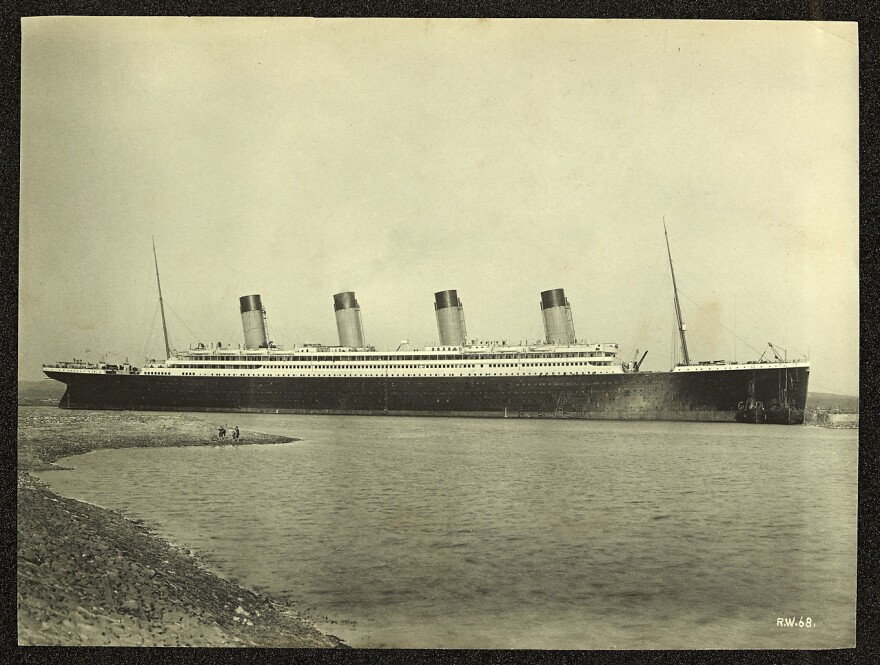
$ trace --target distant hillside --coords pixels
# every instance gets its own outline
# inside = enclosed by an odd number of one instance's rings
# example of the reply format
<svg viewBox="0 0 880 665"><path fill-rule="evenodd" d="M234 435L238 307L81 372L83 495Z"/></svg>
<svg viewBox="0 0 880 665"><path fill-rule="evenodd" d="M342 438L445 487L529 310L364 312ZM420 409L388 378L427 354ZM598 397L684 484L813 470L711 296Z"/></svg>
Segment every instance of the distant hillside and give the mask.
<svg viewBox="0 0 880 665"><path fill-rule="evenodd" d="M64 393L66 386L60 382L48 379L40 380L18 381L18 400L19 404L39 405L40 404L56 404L60 400Z"/></svg>
<svg viewBox="0 0 880 665"><path fill-rule="evenodd" d="M821 409L832 409L849 410L858 412L859 408L859 398L855 396L815 392L808 392L806 407L808 409L818 408Z"/></svg>

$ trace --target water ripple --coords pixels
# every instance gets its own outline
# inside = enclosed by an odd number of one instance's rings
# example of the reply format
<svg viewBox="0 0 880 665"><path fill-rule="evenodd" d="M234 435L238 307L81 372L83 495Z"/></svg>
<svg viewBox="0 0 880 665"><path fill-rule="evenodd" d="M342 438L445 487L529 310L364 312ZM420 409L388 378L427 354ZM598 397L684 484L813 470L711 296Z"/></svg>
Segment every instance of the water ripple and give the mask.
<svg viewBox="0 0 880 665"><path fill-rule="evenodd" d="M201 553L229 575L283 597L294 598L313 615L347 622L326 627L354 645L545 648L773 648L846 646L854 640L857 442L854 434L807 427L748 428L736 425L551 421L538 422L470 420L239 415L238 425L302 438L292 445L243 447L233 452L204 448L107 450L61 462L77 470L40 474L60 493L117 509L156 525L160 533ZM811 615L819 627L796 635L775 629L776 616Z"/></svg>

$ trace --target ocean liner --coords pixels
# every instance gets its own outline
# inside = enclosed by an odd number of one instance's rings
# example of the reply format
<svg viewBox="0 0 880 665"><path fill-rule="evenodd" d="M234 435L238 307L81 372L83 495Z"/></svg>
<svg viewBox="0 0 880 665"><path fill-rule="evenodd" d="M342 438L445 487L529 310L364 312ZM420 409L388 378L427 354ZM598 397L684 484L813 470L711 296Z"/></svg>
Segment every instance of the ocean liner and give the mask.
<svg viewBox="0 0 880 665"><path fill-rule="evenodd" d="M455 289L435 293L434 306L440 344L414 350L404 343L395 351L378 351L365 343L360 307L353 291L333 295L339 345L305 344L286 349L269 340L265 308L258 294L239 298L244 344L238 347L200 344L184 351L172 349L167 330L157 261L156 274L167 359L147 362L141 368L127 363L61 362L43 366L44 374L68 386L58 406L73 409L172 410L323 414L458 416L525 418L546 417L628 420L706 421L802 424L809 374L809 361L779 358L739 363L716 361L691 363L670 253L669 257L682 359L669 371L640 371L645 355L626 363L619 359L616 343L586 343L576 338L570 306L562 288L541 292L540 306L546 336L535 343L479 342L467 337L463 307Z"/></svg>

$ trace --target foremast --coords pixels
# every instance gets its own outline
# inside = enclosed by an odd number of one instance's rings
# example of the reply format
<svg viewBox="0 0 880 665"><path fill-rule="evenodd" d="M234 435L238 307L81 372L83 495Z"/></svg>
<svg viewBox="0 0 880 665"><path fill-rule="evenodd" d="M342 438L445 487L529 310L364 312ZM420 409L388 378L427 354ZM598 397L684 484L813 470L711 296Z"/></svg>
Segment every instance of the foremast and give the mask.
<svg viewBox="0 0 880 665"><path fill-rule="evenodd" d="M686 327L682 319L674 271L669 244L667 231L664 218L663 223L670 268L672 279L674 295L674 304L680 338L683 365L690 365L685 332Z"/></svg>
<svg viewBox="0 0 880 665"><path fill-rule="evenodd" d="M161 290L161 284L159 276L159 271L154 238L152 238L154 261L156 273L159 298L160 310L162 321L166 354L166 360L172 356L172 352L168 332L164 308L164 303Z"/></svg>

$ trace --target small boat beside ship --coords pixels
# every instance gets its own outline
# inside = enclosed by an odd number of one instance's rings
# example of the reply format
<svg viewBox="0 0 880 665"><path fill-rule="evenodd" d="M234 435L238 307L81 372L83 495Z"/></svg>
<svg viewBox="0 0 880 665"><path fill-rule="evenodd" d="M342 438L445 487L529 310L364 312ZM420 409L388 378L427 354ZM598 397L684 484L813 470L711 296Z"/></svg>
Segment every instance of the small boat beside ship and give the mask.
<svg viewBox="0 0 880 665"><path fill-rule="evenodd" d="M735 420L740 423L763 424L767 422L767 414L763 402L755 398L755 386L754 381L750 381L748 385L748 398L738 404Z"/></svg>

